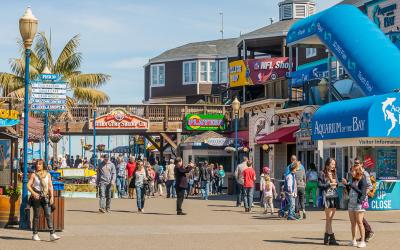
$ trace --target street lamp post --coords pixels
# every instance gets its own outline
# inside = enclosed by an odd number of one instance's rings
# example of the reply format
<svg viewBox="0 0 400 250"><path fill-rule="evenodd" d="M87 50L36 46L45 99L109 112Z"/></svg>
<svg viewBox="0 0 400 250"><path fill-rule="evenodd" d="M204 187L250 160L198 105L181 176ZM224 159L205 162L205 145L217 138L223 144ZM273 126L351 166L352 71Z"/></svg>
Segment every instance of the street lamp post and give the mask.
<svg viewBox="0 0 400 250"><path fill-rule="evenodd" d="M82 149L81 152L81 156L83 160L84 158L84 151L85 141L84 137L81 137L80 141Z"/></svg>
<svg viewBox="0 0 400 250"><path fill-rule="evenodd" d="M236 96L234 100L232 103L232 110L234 114L234 130L235 134L234 145L235 149L234 154L234 158L233 162L234 166L233 172L235 173L238 163L238 114L240 107L240 103ZM234 180L234 188L236 194L237 190L236 192L236 186L235 177Z"/></svg>
<svg viewBox="0 0 400 250"><path fill-rule="evenodd" d="M24 113L24 129L23 152L23 179L22 198L22 202L20 208L20 225L19 225L21 229L28 229L30 225L29 209L27 209L28 195L27 183L28 183L28 133L29 103L29 71L31 47L37 30L38 23L38 19L35 18L29 6L25 12L23 16L19 19L19 28L22 39L24 44L25 52L25 84Z"/></svg>
<svg viewBox="0 0 400 250"><path fill-rule="evenodd" d="M94 170L96 170L97 161L96 150L96 121L97 111L96 107L94 107L93 112L93 157L94 161L93 166L94 164Z"/></svg>

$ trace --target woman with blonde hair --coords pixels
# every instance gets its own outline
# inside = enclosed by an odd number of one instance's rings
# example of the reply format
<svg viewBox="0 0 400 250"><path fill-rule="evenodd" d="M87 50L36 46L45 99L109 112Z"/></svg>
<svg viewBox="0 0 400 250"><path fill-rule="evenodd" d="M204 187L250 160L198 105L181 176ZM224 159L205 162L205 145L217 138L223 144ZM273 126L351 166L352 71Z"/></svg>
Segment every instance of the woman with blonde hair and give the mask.
<svg viewBox="0 0 400 250"><path fill-rule="evenodd" d="M50 231L50 240L53 241L60 239L60 237L56 235L53 225L51 214L51 208L54 203L53 188L52 180L50 175L44 167L44 161L40 159L36 163L35 171L30 177L27 185L29 190L31 194L30 201L31 207L33 207L33 235L32 239L35 241L40 241L38 233L38 229L40 208L43 208L48 227Z"/></svg>
<svg viewBox="0 0 400 250"><path fill-rule="evenodd" d="M268 213L268 207L270 210L271 215L273 215L274 211L273 199L277 197L277 194L274 183L270 181L272 180L271 179L269 175L265 175L264 180L264 181L261 188L263 192L264 211L264 215Z"/></svg>

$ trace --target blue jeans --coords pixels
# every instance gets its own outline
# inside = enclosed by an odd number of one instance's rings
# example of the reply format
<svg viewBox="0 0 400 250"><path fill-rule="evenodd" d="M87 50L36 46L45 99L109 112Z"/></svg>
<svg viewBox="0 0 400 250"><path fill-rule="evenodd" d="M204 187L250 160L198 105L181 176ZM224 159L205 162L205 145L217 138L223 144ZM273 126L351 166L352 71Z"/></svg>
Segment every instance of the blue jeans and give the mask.
<svg viewBox="0 0 400 250"><path fill-rule="evenodd" d="M126 195L125 189L126 185L126 181L125 177L119 177L119 175L116 179L116 185L118 193L118 197L121 198L125 195Z"/></svg>
<svg viewBox="0 0 400 250"><path fill-rule="evenodd" d="M222 193L223 186L224 182L224 179L222 178L220 178L218 182L218 193Z"/></svg>
<svg viewBox="0 0 400 250"><path fill-rule="evenodd" d="M201 190L203 199L208 199L209 192L210 188L210 182L208 181L202 181L201 184Z"/></svg>
<svg viewBox="0 0 400 250"><path fill-rule="evenodd" d="M288 196L287 200L289 204L288 205L288 219L289 217L291 218L295 218L295 210L296 198L290 195L289 196L286 192L287 198Z"/></svg>
<svg viewBox="0 0 400 250"><path fill-rule="evenodd" d="M110 184L100 184L99 187L99 205L101 209L110 209L112 193L112 185Z"/></svg>
<svg viewBox="0 0 400 250"><path fill-rule="evenodd" d="M173 197L172 198L176 197L175 182L175 180L167 180L166 183L167 194L167 198Z"/></svg>
<svg viewBox="0 0 400 250"><path fill-rule="evenodd" d="M142 209L144 208L145 198L145 190L143 186L141 187L136 187L137 206L137 208L141 210Z"/></svg>
<svg viewBox="0 0 400 250"><path fill-rule="evenodd" d="M244 204L245 208L251 208L253 201L253 197L254 189L253 187L251 188L244 188Z"/></svg>
<svg viewBox="0 0 400 250"><path fill-rule="evenodd" d="M238 183L237 184L237 199L236 206L240 206L242 202L244 199L244 189L243 185L242 185Z"/></svg>

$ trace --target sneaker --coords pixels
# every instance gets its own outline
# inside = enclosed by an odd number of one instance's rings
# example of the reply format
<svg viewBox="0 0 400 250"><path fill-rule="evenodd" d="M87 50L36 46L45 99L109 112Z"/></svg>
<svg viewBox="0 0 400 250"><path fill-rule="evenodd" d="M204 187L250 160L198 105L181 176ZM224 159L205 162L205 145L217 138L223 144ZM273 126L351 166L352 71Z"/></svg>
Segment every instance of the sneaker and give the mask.
<svg viewBox="0 0 400 250"><path fill-rule="evenodd" d="M366 245L365 241L362 241L358 243L357 247L360 248L365 248L366 246Z"/></svg>
<svg viewBox="0 0 400 250"><path fill-rule="evenodd" d="M186 213L182 212L177 212L177 215L186 215Z"/></svg>
<svg viewBox="0 0 400 250"><path fill-rule="evenodd" d="M369 242L374 236L374 234L375 233L371 232L367 234L366 234L365 238L365 242Z"/></svg>
<svg viewBox="0 0 400 250"><path fill-rule="evenodd" d="M306 214L307 213L303 212L303 219L306 219Z"/></svg>
<svg viewBox="0 0 400 250"><path fill-rule="evenodd" d="M38 235L39 234L33 234L32 239L34 241L41 241L41 240Z"/></svg>
<svg viewBox="0 0 400 250"><path fill-rule="evenodd" d="M144 209L141 209L141 213L144 213Z"/></svg>
<svg viewBox="0 0 400 250"><path fill-rule="evenodd" d="M287 216L287 220L299 220L295 217L289 216L288 218Z"/></svg>
<svg viewBox="0 0 400 250"><path fill-rule="evenodd" d="M55 234L51 234L50 237L50 241L55 241L60 239L61 237L57 235L54 233Z"/></svg>
<svg viewBox="0 0 400 250"><path fill-rule="evenodd" d="M111 211L109 208L107 209L106 210L107 213L111 213Z"/></svg>
<svg viewBox="0 0 400 250"><path fill-rule="evenodd" d="M105 213L106 211L104 209L100 208L99 211L101 213Z"/></svg>
<svg viewBox="0 0 400 250"><path fill-rule="evenodd" d="M358 241L354 240L350 242L349 243L348 245L350 246L357 247L357 242Z"/></svg>

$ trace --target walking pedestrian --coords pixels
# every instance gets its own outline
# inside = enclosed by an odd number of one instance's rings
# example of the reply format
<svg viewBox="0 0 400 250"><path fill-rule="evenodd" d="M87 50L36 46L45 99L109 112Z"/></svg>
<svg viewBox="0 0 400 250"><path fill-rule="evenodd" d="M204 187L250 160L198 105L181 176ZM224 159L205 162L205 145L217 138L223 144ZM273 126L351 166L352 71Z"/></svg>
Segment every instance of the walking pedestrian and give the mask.
<svg viewBox="0 0 400 250"><path fill-rule="evenodd" d="M132 156L131 156L126 166L128 179L128 194L130 199L133 199L135 195L135 192L133 175L136 170L136 165L135 158Z"/></svg>
<svg viewBox="0 0 400 250"><path fill-rule="evenodd" d="M218 194L222 194L223 192L222 193L224 182L225 173L223 165L219 165L219 169L217 173L218 177Z"/></svg>
<svg viewBox="0 0 400 250"><path fill-rule="evenodd" d="M118 195L119 198L123 198L126 194L125 190L126 184L127 173L126 166L126 161L125 163L123 157L118 157L117 160L116 172L117 174L116 180L116 184Z"/></svg>
<svg viewBox="0 0 400 250"><path fill-rule="evenodd" d="M148 163L146 170L147 170L148 178L147 176L149 187L149 196L155 196L155 183L156 179L155 178L156 174L151 165L149 164Z"/></svg>
<svg viewBox="0 0 400 250"><path fill-rule="evenodd" d="M237 198L236 205L237 207L241 206L244 196L244 190L243 186L244 182L243 175L242 173L247 166L248 157L247 159L246 155L243 159L242 163L239 164L236 169L234 174L237 185Z"/></svg>
<svg viewBox="0 0 400 250"><path fill-rule="evenodd" d="M207 163L203 163L200 169L200 173L201 189L202 197L204 200L208 200L208 198L210 190L211 173L210 167L209 167Z"/></svg>
<svg viewBox="0 0 400 250"><path fill-rule="evenodd" d="M351 174L352 176L352 182L350 183L345 179L343 178L342 182L346 187L349 194L349 199L348 210L351 226L352 240L349 245L352 246L356 246L359 248L366 248L365 237L365 229L363 223L364 213L366 208L368 208L367 191L367 182L362 168L360 164L353 166ZM357 244L356 237L357 225L361 236L361 241Z"/></svg>
<svg viewBox="0 0 400 250"><path fill-rule="evenodd" d="M99 165L97 169L97 174L96 185L99 190L99 206L100 204L99 212L101 213L110 212L111 201L112 195L112 191L116 181L116 170L115 166L109 159L108 153L103 156L103 161Z"/></svg>
<svg viewBox="0 0 400 250"><path fill-rule="evenodd" d="M147 172L142 162L138 162L138 164L136 170L134 174L137 203L138 213L143 213L144 211L145 197L145 188L147 181L148 175L147 177Z"/></svg>
<svg viewBox="0 0 400 250"><path fill-rule="evenodd" d="M355 165L360 165L361 167L367 183L367 195L366 199L368 202L368 198L373 198L376 190L376 182L375 177L370 175L368 171L366 171L362 162L357 157L354 162ZM375 233L373 232L372 228L368 222L365 217L365 211L364 214L363 219L363 223L365 230L365 242L368 242L374 237Z"/></svg>
<svg viewBox="0 0 400 250"><path fill-rule="evenodd" d="M272 216L274 213L274 208L273 201L274 197L276 200L277 194L276 189L274 184L272 183L269 175L265 175L263 183L261 186L261 188L263 191L263 196L264 210L264 214L267 214L268 212L268 207Z"/></svg>
<svg viewBox="0 0 400 250"><path fill-rule="evenodd" d="M306 203L307 207L309 205L310 195L311 194L314 209L317 205L317 198L318 178L318 174L314 163L311 163L309 166L308 173L307 171L306 178Z"/></svg>
<svg viewBox="0 0 400 250"><path fill-rule="evenodd" d="M264 203L265 205L264 198L264 190L263 188L265 184L265 179L268 175L269 176L270 171L269 167L265 165L262 170L262 174L260 176L260 201L261 207L264 207L265 209Z"/></svg>
<svg viewBox="0 0 400 250"><path fill-rule="evenodd" d="M295 173L297 188L296 207L296 213L300 218L300 212L302 212L303 219L306 219L305 204L305 196L306 176L305 169L300 167L302 162L298 161L297 162L297 168Z"/></svg>
<svg viewBox="0 0 400 250"><path fill-rule="evenodd" d="M165 184L165 178L166 180L165 173L163 166L159 166L157 176L156 174L157 186L158 193L161 197L163 194L163 188Z"/></svg>
<svg viewBox="0 0 400 250"><path fill-rule="evenodd" d="M51 177L47 170L44 167L44 161L40 159L36 163L35 170L33 174L31 174L29 180L27 184L28 189L31 194L29 201L32 208L33 206L33 233L32 240L36 241L40 241L38 233L39 216L40 212L40 208L43 208L47 224L50 231L50 239L52 242L61 238L55 234L51 213L52 207L54 203L53 186Z"/></svg>
<svg viewBox="0 0 400 250"><path fill-rule="evenodd" d="M296 176L295 174L300 165L300 162L296 161L294 161L290 166L290 173L285 176L285 194L287 198L288 204L288 215L287 220L297 220L298 218L295 213L295 205L297 194L297 185Z"/></svg>
<svg viewBox="0 0 400 250"><path fill-rule="evenodd" d="M190 172L191 171L193 167L193 163L189 163L191 164L185 168L183 164L182 158L178 157L175 160L175 170L174 168L176 184L175 186L177 194L177 207L176 212L177 210L177 215L185 215L187 214L182 211L182 206L185 194L185 192L188 186L188 180L186 174Z"/></svg>
<svg viewBox="0 0 400 250"><path fill-rule="evenodd" d="M328 158L325 163L324 170L319 173L318 180L318 185L321 194L319 199L323 202L319 202L324 208L326 220L325 219L325 224L324 245L339 245L336 240L332 227L332 221L335 214L338 207L339 209L339 202L337 189L338 187L338 183L336 171L336 160L332 158Z"/></svg>
<svg viewBox="0 0 400 250"><path fill-rule="evenodd" d="M252 205L253 203L254 183L256 179L256 175L254 170L252 161L247 161L246 163L246 167L243 171L242 173L244 182L243 181L244 195L244 200L245 212L251 212Z"/></svg>
<svg viewBox="0 0 400 250"><path fill-rule="evenodd" d="M166 184L167 194L167 198L175 198L176 194L175 187L175 176L174 171L175 167L174 160L172 159L170 159L170 163L166 168L166 179L167 177Z"/></svg>

